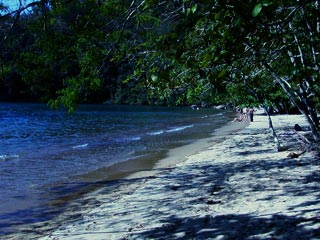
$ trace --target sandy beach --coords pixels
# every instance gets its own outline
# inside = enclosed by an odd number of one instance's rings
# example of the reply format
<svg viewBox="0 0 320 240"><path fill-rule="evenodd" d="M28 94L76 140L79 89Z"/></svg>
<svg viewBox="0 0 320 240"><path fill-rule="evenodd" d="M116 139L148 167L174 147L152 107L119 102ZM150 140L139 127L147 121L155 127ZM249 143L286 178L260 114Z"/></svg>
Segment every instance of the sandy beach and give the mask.
<svg viewBox="0 0 320 240"><path fill-rule="evenodd" d="M49 222L46 228L32 228L44 239L190 239L320 239L320 157L314 152L308 152L297 158L287 157L291 153L300 151L299 147L304 140L301 136L307 132L296 132L293 127L297 122L304 130L307 126L303 117L299 115L290 115L273 116L272 119L282 144L286 146L286 151L278 152L268 125L266 116L256 114L253 122L240 131L233 125L242 123L228 123L229 134L218 141L207 139L201 142L192 150L180 150L180 160L172 164L168 164L177 153L168 156L165 162L160 162L157 169L144 173L135 174L125 179L119 180L120 186L111 191L102 188L85 196L71 207L68 216L64 216L65 222L59 226ZM87 204L91 199L95 204ZM62 217L56 221L61 222Z"/></svg>

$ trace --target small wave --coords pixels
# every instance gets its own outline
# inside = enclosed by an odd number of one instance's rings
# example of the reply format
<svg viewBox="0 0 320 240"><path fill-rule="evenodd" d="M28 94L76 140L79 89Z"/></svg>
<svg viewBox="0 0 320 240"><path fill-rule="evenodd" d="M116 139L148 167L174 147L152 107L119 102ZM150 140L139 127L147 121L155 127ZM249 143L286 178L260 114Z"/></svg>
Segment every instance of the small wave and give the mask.
<svg viewBox="0 0 320 240"><path fill-rule="evenodd" d="M172 132L176 132L184 130L188 128L191 128L195 125L186 125L188 126L183 126L170 129L171 130L166 130L166 132L171 133Z"/></svg>
<svg viewBox="0 0 320 240"><path fill-rule="evenodd" d="M205 115L201 117L203 119L211 117L223 116L225 114L223 113L217 113L215 114L209 115Z"/></svg>
<svg viewBox="0 0 320 240"><path fill-rule="evenodd" d="M221 116L225 114L222 113L219 113L211 115L211 117Z"/></svg>
<svg viewBox="0 0 320 240"><path fill-rule="evenodd" d="M137 141L141 140L141 137L131 137L133 138L129 138L127 139L133 141Z"/></svg>
<svg viewBox="0 0 320 240"><path fill-rule="evenodd" d="M77 145L72 147L73 149L77 149L84 148L88 146L88 143L80 145Z"/></svg>
<svg viewBox="0 0 320 240"><path fill-rule="evenodd" d="M115 140L117 141L115 142L124 142L137 141L141 140L141 137L139 136L135 137L127 137Z"/></svg>
<svg viewBox="0 0 320 240"><path fill-rule="evenodd" d="M17 159L21 156L17 155L13 154L14 155L8 155L4 154L6 155L0 155L0 160L6 160Z"/></svg>
<svg viewBox="0 0 320 240"><path fill-rule="evenodd" d="M159 135L163 134L165 132L162 130L157 131L148 133L148 135L152 136Z"/></svg>

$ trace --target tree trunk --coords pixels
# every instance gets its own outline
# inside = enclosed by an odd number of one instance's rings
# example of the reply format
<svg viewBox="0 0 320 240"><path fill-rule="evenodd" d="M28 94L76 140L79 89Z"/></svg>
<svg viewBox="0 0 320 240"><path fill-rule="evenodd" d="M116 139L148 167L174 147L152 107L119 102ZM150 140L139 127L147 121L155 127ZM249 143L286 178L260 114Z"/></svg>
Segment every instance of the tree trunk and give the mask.
<svg viewBox="0 0 320 240"><path fill-rule="evenodd" d="M263 106L263 108L268 118L269 128L271 129L274 139L275 142L277 146L278 151L281 151L281 145L279 139L273 126L272 120L269 112L266 106Z"/></svg>
<svg viewBox="0 0 320 240"><path fill-rule="evenodd" d="M299 110L305 117L311 129L312 134L315 142L319 142L320 140L320 136L316 126L315 125L313 121L309 115L307 110L302 109L301 106L302 102L298 102L297 103L296 96L298 96L297 92L294 91L288 83L275 73L269 65L270 64L264 63L264 65L266 68L274 78L275 79L277 83L279 83L282 88L289 98L290 100Z"/></svg>
<svg viewBox="0 0 320 240"><path fill-rule="evenodd" d="M249 85L248 83L247 85L246 79L247 78L243 77L243 82L245 86L252 95L257 99L259 103L263 108L268 118L268 123L273 135L275 143L276 143L278 151L282 150L281 149L281 145L279 139L273 126L272 120L269 112L267 107L264 102L264 101Z"/></svg>

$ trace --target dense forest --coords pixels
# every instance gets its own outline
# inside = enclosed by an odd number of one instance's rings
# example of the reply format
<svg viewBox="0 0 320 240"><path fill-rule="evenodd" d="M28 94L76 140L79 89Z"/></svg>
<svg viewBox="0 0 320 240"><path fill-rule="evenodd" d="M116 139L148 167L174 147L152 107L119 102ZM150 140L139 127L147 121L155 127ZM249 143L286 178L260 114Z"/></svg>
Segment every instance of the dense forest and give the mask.
<svg viewBox="0 0 320 240"><path fill-rule="evenodd" d="M220 104L261 106L267 109L273 108L280 112L298 111L305 115L311 127L315 140L319 140L319 122L317 116L320 105L319 73L320 23L319 0L301 0L248 0L244 1L224 0L51 0L30 1L26 3L21 0L18 9L10 9L0 0L0 101L35 101L48 102L52 107L64 106L72 110L75 104L85 102L102 102L136 104L180 105L191 104Z"/></svg>

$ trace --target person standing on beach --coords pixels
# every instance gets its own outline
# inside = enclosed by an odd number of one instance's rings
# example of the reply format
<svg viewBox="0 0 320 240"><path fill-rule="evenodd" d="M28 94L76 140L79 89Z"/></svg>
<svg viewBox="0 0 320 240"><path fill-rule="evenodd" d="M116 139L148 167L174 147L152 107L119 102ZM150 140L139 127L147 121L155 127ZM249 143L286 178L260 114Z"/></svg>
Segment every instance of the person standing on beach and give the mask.
<svg viewBox="0 0 320 240"><path fill-rule="evenodd" d="M250 122L253 122L253 114L254 110L251 106L248 111L248 115L249 115Z"/></svg>
<svg viewBox="0 0 320 240"><path fill-rule="evenodd" d="M248 118L247 112L248 110L245 106L242 110L243 117L243 121L246 122L247 122Z"/></svg>

